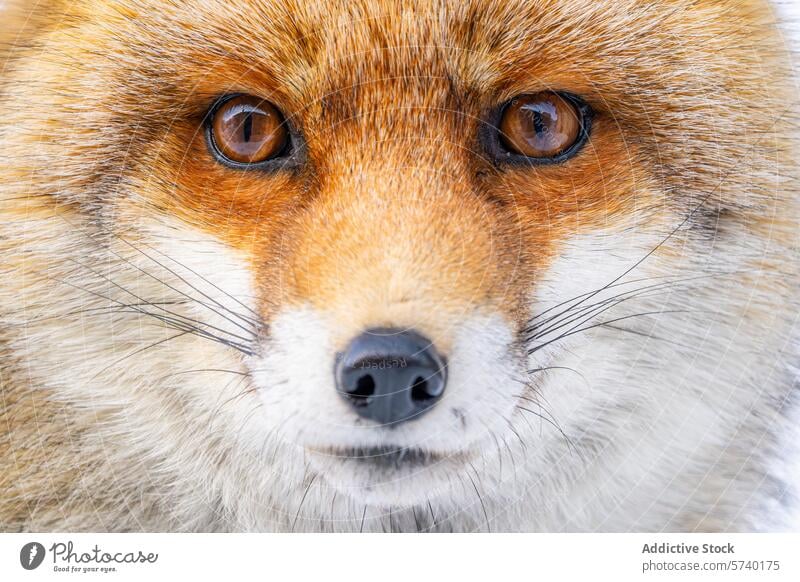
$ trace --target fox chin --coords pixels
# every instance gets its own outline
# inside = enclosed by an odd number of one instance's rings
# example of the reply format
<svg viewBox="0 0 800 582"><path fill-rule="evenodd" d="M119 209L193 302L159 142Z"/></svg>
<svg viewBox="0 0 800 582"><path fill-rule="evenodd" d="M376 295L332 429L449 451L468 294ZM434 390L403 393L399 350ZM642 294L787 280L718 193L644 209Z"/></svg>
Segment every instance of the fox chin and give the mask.
<svg viewBox="0 0 800 582"><path fill-rule="evenodd" d="M51 0L0 4L0 464L0 530L11 531L754 531L786 529L798 486L789 469L795 430L799 258L797 95L790 56L773 5L761 0L316 1L312 0Z"/></svg>

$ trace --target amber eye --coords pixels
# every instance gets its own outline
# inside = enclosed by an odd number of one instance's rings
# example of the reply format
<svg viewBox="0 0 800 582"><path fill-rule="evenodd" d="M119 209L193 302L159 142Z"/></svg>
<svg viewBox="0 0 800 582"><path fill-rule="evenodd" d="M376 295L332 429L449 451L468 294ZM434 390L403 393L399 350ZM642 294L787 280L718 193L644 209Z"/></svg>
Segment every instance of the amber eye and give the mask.
<svg viewBox="0 0 800 582"><path fill-rule="evenodd" d="M503 111L499 125L501 143L510 153L538 159L550 159L559 158L581 142L585 133L584 114L580 105L570 97L554 92L541 92L533 94L520 96L511 101Z"/></svg>
<svg viewBox="0 0 800 582"><path fill-rule="evenodd" d="M211 146L226 160L239 164L257 164L279 156L286 150L289 137L284 118L275 106L259 98L245 95L229 98L216 107L209 122L209 133Z"/></svg>

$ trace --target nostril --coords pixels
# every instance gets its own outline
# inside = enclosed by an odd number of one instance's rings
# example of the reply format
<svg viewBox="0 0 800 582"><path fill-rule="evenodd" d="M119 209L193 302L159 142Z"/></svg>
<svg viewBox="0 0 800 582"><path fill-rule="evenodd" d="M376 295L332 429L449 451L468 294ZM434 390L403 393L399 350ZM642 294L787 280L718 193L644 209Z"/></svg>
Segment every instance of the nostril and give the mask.
<svg viewBox="0 0 800 582"><path fill-rule="evenodd" d="M431 393L430 395L428 382L423 377L416 377L411 389L411 397L414 402L423 402L435 398Z"/></svg>
<svg viewBox="0 0 800 582"><path fill-rule="evenodd" d="M353 401L353 404L357 406L367 406L367 399L375 393L375 381L371 374L366 374L358 378L353 390L347 392Z"/></svg>

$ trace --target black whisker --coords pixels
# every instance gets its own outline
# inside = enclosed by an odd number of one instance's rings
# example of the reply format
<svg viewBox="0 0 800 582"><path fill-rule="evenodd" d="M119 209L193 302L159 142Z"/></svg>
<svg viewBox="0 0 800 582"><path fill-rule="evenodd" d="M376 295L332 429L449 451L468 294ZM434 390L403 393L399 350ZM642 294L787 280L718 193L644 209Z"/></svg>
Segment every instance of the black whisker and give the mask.
<svg viewBox="0 0 800 582"><path fill-rule="evenodd" d="M597 290L591 290L575 296L550 307L536 314L530 318L529 322L532 323L543 316L552 311L569 303L590 295ZM643 281L648 281L656 279L664 279L670 277L667 275L663 276L645 277L617 283L609 286L608 288L613 288L632 284Z"/></svg>
<svg viewBox="0 0 800 582"><path fill-rule="evenodd" d="M292 526L291 531L294 532L301 510L309 491L315 480L317 475L318 474L314 473L311 478L304 492L297 510Z"/></svg>
<svg viewBox="0 0 800 582"><path fill-rule="evenodd" d="M260 314L242 301L198 273L194 270L173 258L154 248L142 243L145 246L150 249L201 279L204 282L220 292L235 302L248 311L254 316L255 320L260 321Z"/></svg>
<svg viewBox="0 0 800 582"><path fill-rule="evenodd" d="M142 347L106 366L101 370L92 376L90 380L94 379L110 369L131 357L158 346L173 340L184 336L190 333L189 331L182 331L179 333L174 335L149 344L149 345Z"/></svg>
<svg viewBox="0 0 800 582"><path fill-rule="evenodd" d="M431 529L433 529L436 525L436 518L430 499L426 499L428 508L431 515L432 522Z"/></svg>
<svg viewBox="0 0 800 582"><path fill-rule="evenodd" d="M585 327L580 327L588 321L585 320L568 329L567 331L554 338L527 350L529 355L553 343L562 339L594 328L624 320L638 317L663 314L686 313L691 312L686 310L656 310L628 315L594 324L589 325Z"/></svg>
<svg viewBox="0 0 800 582"><path fill-rule="evenodd" d="M530 413L537 417L541 420L549 424L559 432L564 439L570 449L573 450L575 448L570 438L560 426L542 414L535 411L517 403L516 408L522 411ZM536 404L541 408L541 404L537 402Z"/></svg>
<svg viewBox="0 0 800 582"><path fill-rule="evenodd" d="M197 292L220 308L243 320L250 325L257 324L260 320L258 313L235 297L222 289L195 271L171 257L143 243L143 245L171 261L190 272L201 280L237 303L252 313L256 318L250 318L230 309L191 284L183 277L171 269L155 259L125 239L120 236L120 240L158 265L177 278L192 289Z"/></svg>
<svg viewBox="0 0 800 582"><path fill-rule="evenodd" d="M595 317L625 302L630 300L644 297L649 298L656 297L660 295L673 293L672 288L669 291L651 292L615 299L612 298L582 307L574 314L569 314L545 329L530 337L529 340L538 339L548 334L563 328L577 321L584 323L589 321Z"/></svg>
<svg viewBox="0 0 800 582"><path fill-rule="evenodd" d="M249 377L252 375L247 372L243 372L235 370L212 368L208 368L206 369L199 369L187 370L179 372L172 373L161 377L161 379L165 379L171 377L180 375L197 373L214 372L225 373L243 376L245 377Z"/></svg>
<svg viewBox="0 0 800 582"><path fill-rule="evenodd" d="M605 327L626 333L628 333L650 339L674 345L678 347L689 349L690 346L649 333L620 326L616 326L602 321L601 326Z"/></svg>
<svg viewBox="0 0 800 582"><path fill-rule="evenodd" d="M644 286L612 296L600 302L584 306L579 311L587 310L594 306L628 296L639 296L644 295L646 291L650 291L665 288L677 287L686 283L693 282L698 280L728 276L745 273L747 271L728 271L730 272L714 273L680 278ZM523 333L530 333L537 331L539 336L544 332L540 330L540 327L570 312L576 305L562 311L550 317L531 325L523 330ZM610 287L616 287L631 284L638 281L651 280L655 278L647 278L616 284ZM562 305L593 293L593 291L575 297L560 304ZM550 308L533 317L530 322L535 320L552 309Z"/></svg>
<svg viewBox="0 0 800 582"><path fill-rule="evenodd" d="M203 329L195 327L181 319L182 316L178 315L178 319L165 316L137 307L133 307L131 311L154 318L167 324L168 326L181 331L187 331L210 340L229 346L247 355L253 355L254 352L245 344L241 344L213 334ZM119 305L129 309L131 305L117 300L95 291L60 279L52 278L52 280ZM137 296L138 300L142 301L147 305L154 305ZM229 333L223 330L220 330L224 333Z"/></svg>
<svg viewBox="0 0 800 582"><path fill-rule="evenodd" d="M199 321L167 309L162 306L150 302L111 279L88 266L81 263L73 259L68 260L88 270L102 279L138 300L156 308L157 309L166 313L171 316L196 325L201 325L205 328L209 328L245 342L252 340L253 337L247 338L230 331L222 329L208 323ZM245 329L245 331L251 332L251 336L253 331Z"/></svg>
<svg viewBox="0 0 800 582"><path fill-rule="evenodd" d="M485 504L482 496L479 490L475 481L469 473L470 472L466 472L467 476L469 479L473 487L478 498L484 515L487 533L491 533L491 529L490 522ZM469 465L477 477L478 473L473 464L470 461Z"/></svg>
<svg viewBox="0 0 800 582"><path fill-rule="evenodd" d="M225 307L193 286L180 276L139 250L129 242L122 238L118 237L121 241L130 246L172 274L192 289L211 301L218 307L239 318L250 326L246 327L215 309L206 303L177 288L172 285L140 267L124 257L110 249L108 249L112 254L146 276L154 280L163 285L167 288L178 293L193 303L203 306L222 318L246 332L252 333L253 321Z"/></svg>

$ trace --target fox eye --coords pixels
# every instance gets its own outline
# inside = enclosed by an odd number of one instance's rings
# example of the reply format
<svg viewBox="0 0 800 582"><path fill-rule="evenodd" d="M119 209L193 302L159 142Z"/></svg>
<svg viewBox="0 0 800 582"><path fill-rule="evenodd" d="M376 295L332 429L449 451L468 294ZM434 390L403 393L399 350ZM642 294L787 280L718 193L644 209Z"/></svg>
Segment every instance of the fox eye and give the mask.
<svg viewBox="0 0 800 582"><path fill-rule="evenodd" d="M561 161L577 151L587 135L587 108L575 98L561 93L547 91L517 97L507 104L500 115L499 134L500 143L507 153L543 161Z"/></svg>
<svg viewBox="0 0 800 582"><path fill-rule="evenodd" d="M257 97L245 95L228 97L213 108L208 123L209 144L215 154L225 161L240 165L249 165L258 164L280 156L286 152L289 139L289 135L284 118L278 109L272 104Z"/></svg>

